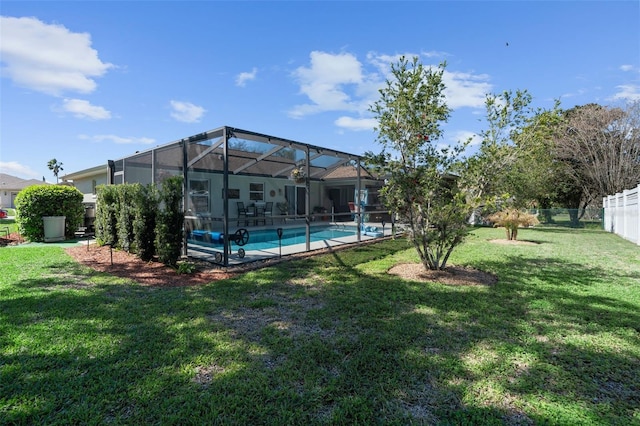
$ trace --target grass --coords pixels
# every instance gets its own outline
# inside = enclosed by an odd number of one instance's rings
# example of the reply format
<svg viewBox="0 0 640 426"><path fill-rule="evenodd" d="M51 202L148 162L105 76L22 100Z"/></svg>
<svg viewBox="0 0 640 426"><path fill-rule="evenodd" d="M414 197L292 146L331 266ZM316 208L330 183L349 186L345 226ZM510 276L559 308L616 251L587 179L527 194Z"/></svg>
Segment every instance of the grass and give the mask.
<svg viewBox="0 0 640 426"><path fill-rule="evenodd" d="M494 244L487 240L503 237L503 230L477 228L450 261L490 271L500 277L497 285L460 287L401 280L384 272L395 263L416 262L415 252L397 240L286 263L201 287L161 289L145 287L79 266L58 247L0 248L0 424L477 424L640 425L640 248L609 233L587 229L542 228L522 230L518 237L537 244L517 246Z"/></svg>

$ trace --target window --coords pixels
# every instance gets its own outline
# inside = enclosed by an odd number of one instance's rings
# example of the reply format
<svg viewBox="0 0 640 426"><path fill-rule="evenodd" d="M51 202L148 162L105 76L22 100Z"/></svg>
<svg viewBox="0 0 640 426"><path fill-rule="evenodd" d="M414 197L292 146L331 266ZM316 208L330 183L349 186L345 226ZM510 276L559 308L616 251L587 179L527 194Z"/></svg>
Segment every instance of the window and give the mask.
<svg viewBox="0 0 640 426"><path fill-rule="evenodd" d="M249 199L253 201L260 201L264 200L264 183L250 183L249 192Z"/></svg>
<svg viewBox="0 0 640 426"><path fill-rule="evenodd" d="M189 207L193 214L201 213L209 213L209 180L189 180Z"/></svg>

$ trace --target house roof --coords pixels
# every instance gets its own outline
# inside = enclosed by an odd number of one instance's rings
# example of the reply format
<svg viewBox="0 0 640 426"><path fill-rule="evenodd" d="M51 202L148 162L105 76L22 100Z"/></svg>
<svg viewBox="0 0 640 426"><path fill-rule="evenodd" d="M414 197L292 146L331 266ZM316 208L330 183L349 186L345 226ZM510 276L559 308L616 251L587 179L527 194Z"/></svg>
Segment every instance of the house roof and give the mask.
<svg viewBox="0 0 640 426"><path fill-rule="evenodd" d="M345 165L329 171L326 175L323 176L323 179L327 180L338 179L356 179L358 172L356 167L351 165ZM365 168L361 167L360 175L361 179L376 179L376 177L372 175L372 173Z"/></svg>
<svg viewBox="0 0 640 426"><path fill-rule="evenodd" d="M46 182L35 179L22 179L18 177L2 173L0 173L0 189L5 190L21 190L27 187L34 185L49 184Z"/></svg>
<svg viewBox="0 0 640 426"><path fill-rule="evenodd" d="M105 160L105 164L82 170L77 172L71 173L66 174L60 177L62 181L72 181L77 180L83 178L97 176L101 174L107 174L107 165Z"/></svg>

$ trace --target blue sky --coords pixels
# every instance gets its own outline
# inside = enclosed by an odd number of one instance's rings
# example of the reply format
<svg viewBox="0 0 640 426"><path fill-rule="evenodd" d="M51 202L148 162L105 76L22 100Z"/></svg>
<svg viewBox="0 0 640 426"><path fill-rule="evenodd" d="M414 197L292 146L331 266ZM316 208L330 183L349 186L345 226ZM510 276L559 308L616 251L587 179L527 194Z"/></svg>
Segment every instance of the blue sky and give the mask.
<svg viewBox="0 0 640 426"><path fill-rule="evenodd" d="M549 108L557 98L565 109L592 102L614 106L640 99L640 1L536 1L412 2L300 1L291 2L145 1L43 1L3 1L0 7L0 55L2 70L0 82L0 172L26 178L55 180L46 163L53 157L64 164L62 175L98 165L181 138L226 125L358 154L379 149L368 109L388 76L389 64L401 56L418 56L425 66L446 61L447 104L454 110L441 143L451 143L483 130L485 94L526 88L534 98L534 107Z"/></svg>

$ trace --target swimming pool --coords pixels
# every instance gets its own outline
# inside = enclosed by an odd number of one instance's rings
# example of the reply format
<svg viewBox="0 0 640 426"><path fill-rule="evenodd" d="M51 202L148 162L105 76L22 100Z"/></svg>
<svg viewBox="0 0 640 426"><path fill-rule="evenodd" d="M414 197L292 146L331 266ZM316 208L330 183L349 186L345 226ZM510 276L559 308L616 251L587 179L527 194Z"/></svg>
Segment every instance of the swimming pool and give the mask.
<svg viewBox="0 0 640 426"><path fill-rule="evenodd" d="M263 230L249 231L249 242L242 247L245 251L274 249L279 247L279 240L276 228ZM357 232L357 226L312 226L310 229L310 242L321 241L345 237L354 236ZM297 228L287 228L283 229L282 238L281 242L283 247L298 244L302 244L306 243L306 227L299 227ZM187 242L191 243L222 250L222 243L209 241L205 238L201 238L202 234L196 235L192 234ZM238 244L232 243L232 249L238 248ZM213 233L215 241L217 233Z"/></svg>

